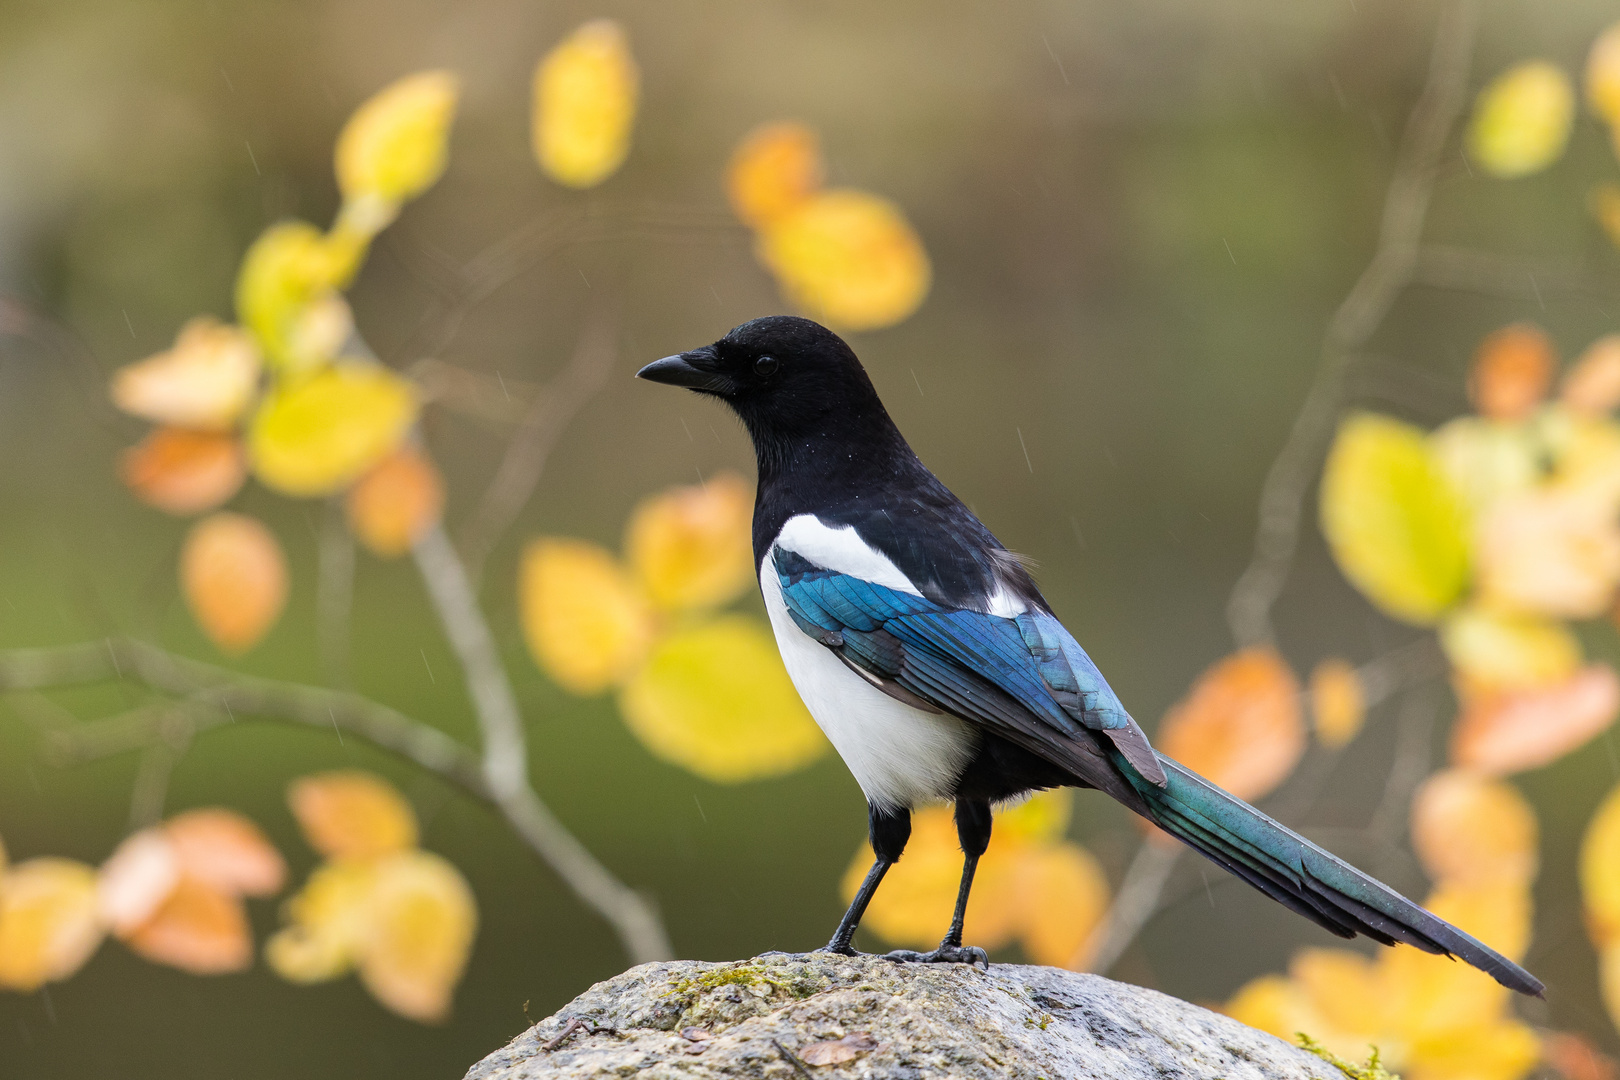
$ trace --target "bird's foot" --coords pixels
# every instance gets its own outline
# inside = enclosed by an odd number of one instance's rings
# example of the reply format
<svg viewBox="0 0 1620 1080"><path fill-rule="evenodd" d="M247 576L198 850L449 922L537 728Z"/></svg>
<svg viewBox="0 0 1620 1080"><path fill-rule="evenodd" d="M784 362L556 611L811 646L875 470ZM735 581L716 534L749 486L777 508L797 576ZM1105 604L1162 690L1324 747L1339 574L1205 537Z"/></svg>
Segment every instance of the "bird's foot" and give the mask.
<svg viewBox="0 0 1620 1080"><path fill-rule="evenodd" d="M865 957L875 955L860 952L847 943L838 943L834 942L813 951L817 953L828 953L852 958Z"/></svg>
<svg viewBox="0 0 1620 1080"><path fill-rule="evenodd" d="M883 955L883 958L897 963L965 963L971 965L982 965L985 970L989 970L990 965L986 951L976 946L965 946L957 944L942 944L936 949L926 953L909 950L895 950Z"/></svg>

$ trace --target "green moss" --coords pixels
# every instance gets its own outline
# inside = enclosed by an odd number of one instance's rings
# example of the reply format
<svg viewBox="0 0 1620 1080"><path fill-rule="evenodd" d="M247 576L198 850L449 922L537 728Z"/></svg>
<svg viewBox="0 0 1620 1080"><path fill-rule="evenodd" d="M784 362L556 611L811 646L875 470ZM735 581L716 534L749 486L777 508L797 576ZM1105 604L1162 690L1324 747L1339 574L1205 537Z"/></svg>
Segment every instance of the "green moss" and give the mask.
<svg viewBox="0 0 1620 1080"><path fill-rule="evenodd" d="M1376 1046L1371 1048L1371 1055L1365 1065L1357 1065L1341 1058L1316 1042L1313 1038L1302 1032L1297 1032L1296 1036L1299 1040L1302 1048L1338 1069L1349 1080L1400 1080L1399 1076L1390 1072L1384 1068L1379 1059L1379 1052Z"/></svg>
<svg viewBox="0 0 1620 1080"><path fill-rule="evenodd" d="M1025 1026L1034 1028L1037 1027L1042 1031L1046 1030L1053 1018L1050 1014L1044 1012L1037 1015L1026 1016L1025 1021Z"/></svg>
<svg viewBox="0 0 1620 1080"><path fill-rule="evenodd" d="M822 989L814 979L800 978L784 980L770 975L762 964L744 963L738 965L714 969L697 976L676 981L663 997L701 993L729 985L746 986L764 984L799 999L805 999Z"/></svg>

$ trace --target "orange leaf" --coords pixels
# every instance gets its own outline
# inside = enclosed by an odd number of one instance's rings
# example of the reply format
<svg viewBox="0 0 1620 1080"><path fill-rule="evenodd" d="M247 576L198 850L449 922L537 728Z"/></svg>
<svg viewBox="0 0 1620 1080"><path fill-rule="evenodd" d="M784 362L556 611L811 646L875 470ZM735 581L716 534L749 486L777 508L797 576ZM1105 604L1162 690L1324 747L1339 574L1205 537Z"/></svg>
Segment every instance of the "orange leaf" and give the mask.
<svg viewBox="0 0 1620 1080"><path fill-rule="evenodd" d="M287 569L281 549L273 534L258 519L223 511L198 522L189 533L181 553L180 574L182 590L195 618L215 645L227 653L242 654L257 644L278 618L287 595Z"/></svg>
<svg viewBox="0 0 1620 1080"><path fill-rule="evenodd" d="M184 516L215 508L234 496L246 477L246 461L239 442L231 435L191 431L178 428L157 428L140 443L122 453L119 469L120 478L143 502L170 513Z"/></svg>
<svg viewBox="0 0 1620 1080"><path fill-rule="evenodd" d="M734 152L727 168L725 182L728 198L737 217L748 225L758 228L790 211L821 187L825 173L817 134L805 125L793 122L779 122L758 127L748 134Z"/></svg>
<svg viewBox="0 0 1620 1080"><path fill-rule="evenodd" d="M403 446L361 479L349 492L346 499L347 516L352 532L371 551L386 558L402 555L439 520L443 508L444 488L441 476L431 461L413 447Z"/></svg>
<svg viewBox="0 0 1620 1080"><path fill-rule="evenodd" d="M1309 692L1316 735L1323 745L1333 749L1341 748L1353 740L1362 728L1365 710L1364 689L1356 668L1347 661L1339 658L1328 658L1318 663L1312 671L1309 682Z"/></svg>
<svg viewBox="0 0 1620 1080"><path fill-rule="evenodd" d="M1457 769L1440 771L1427 779L1415 793L1411 817L1413 845L1432 879L1463 884L1505 881L1527 885L1535 876L1538 859L1538 831L1535 815L1526 800L1509 784Z"/></svg>
<svg viewBox="0 0 1620 1080"><path fill-rule="evenodd" d="M1552 342L1540 328L1528 323L1516 323L1496 331L1486 337L1476 351L1469 381L1469 395L1479 413L1498 420L1521 420L1528 416L1545 395L1558 362Z"/></svg>
<svg viewBox="0 0 1620 1080"><path fill-rule="evenodd" d="M678 486L639 502L626 528L625 555L657 605L679 609L716 606L730 601L754 581L751 536L752 493L740 476L728 471L717 474L701 485Z"/></svg>
<svg viewBox="0 0 1620 1080"><path fill-rule="evenodd" d="M50 981L64 980L78 970L94 952L103 938L103 927L97 908L95 870L81 863L61 858L34 858L9 867L0 886L0 988L30 992Z"/></svg>
<svg viewBox="0 0 1620 1080"><path fill-rule="evenodd" d="M312 847L331 859L368 859L405 850L416 846L418 833L414 812L397 790L376 775L359 771L333 771L297 779L289 788L288 803Z"/></svg>
<svg viewBox="0 0 1620 1080"><path fill-rule="evenodd" d="M161 828L146 828L126 837L103 864L98 876L98 904L101 915L116 936L126 936L148 921L178 885L181 869L175 845Z"/></svg>
<svg viewBox="0 0 1620 1080"><path fill-rule="evenodd" d="M1620 405L1620 334L1610 334L1599 338L1587 348L1564 375L1560 389L1560 400L1572 411L1585 416L1602 416Z"/></svg>
<svg viewBox="0 0 1620 1080"><path fill-rule="evenodd" d="M1620 1068L1614 1059L1600 1052L1583 1036L1570 1032L1552 1032L1544 1035L1542 1041L1542 1061L1568 1080L1620 1080Z"/></svg>
<svg viewBox="0 0 1620 1080"><path fill-rule="evenodd" d="M252 965L253 947L245 912L240 900L221 893L196 880L182 877L176 887L152 918L126 939L131 949L152 962L168 965L195 975L219 974L243 970Z"/></svg>
<svg viewBox="0 0 1620 1080"><path fill-rule="evenodd" d="M1107 880L1095 858L1072 843L1061 843L1025 851L1019 861L1018 879L1026 902L1021 937L1024 950L1034 963L1085 970L1094 944L1094 934L1106 914L1110 897Z"/></svg>
<svg viewBox="0 0 1620 1080"><path fill-rule="evenodd" d="M378 865L378 877L370 903L369 942L360 961L360 977L370 992L389 1009L418 1022L443 1022L449 1015L451 996L465 966L476 931L477 913L473 894L457 868L431 852L413 851L394 856Z"/></svg>
<svg viewBox="0 0 1620 1080"><path fill-rule="evenodd" d="M268 896L281 890L286 874L286 863L261 830L251 820L224 808L202 808L182 813L168 820L162 827L174 849L181 872L187 877L225 895Z"/></svg>
<svg viewBox="0 0 1620 1080"><path fill-rule="evenodd" d="M1305 734L1300 711L1299 688L1293 673L1273 650L1257 647L1240 651L1215 664L1199 677L1188 695L1166 715L1156 740L1162 752L1242 799L1253 801L1272 791L1293 770L1305 748Z"/></svg>
<svg viewBox="0 0 1620 1080"><path fill-rule="evenodd" d="M1468 703L1452 734L1451 755L1453 762L1497 776L1540 768L1582 745L1608 727L1620 710L1620 680L1606 664L1590 664L1565 682L1550 688L1477 697Z"/></svg>

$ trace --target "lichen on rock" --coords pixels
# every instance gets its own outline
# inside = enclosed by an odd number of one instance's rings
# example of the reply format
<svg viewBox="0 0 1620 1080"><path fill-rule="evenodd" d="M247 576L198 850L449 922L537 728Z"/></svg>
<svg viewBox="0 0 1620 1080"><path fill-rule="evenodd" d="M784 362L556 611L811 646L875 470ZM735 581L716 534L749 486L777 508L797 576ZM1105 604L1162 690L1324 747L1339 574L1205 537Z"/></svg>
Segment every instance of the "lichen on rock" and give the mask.
<svg viewBox="0 0 1620 1080"><path fill-rule="evenodd" d="M728 965L691 961L645 964L598 984L473 1067L465 1080L554 1080L633 1076L651 1080L858 1078L862 1080L974 1080L1010 1077L1115 1080L1343 1080L1331 1066L1298 1048L1225 1017L1159 993L1090 975L1042 967L996 964L988 971L963 965L896 964L876 957L848 958L815 952L803 955L771 954Z"/></svg>

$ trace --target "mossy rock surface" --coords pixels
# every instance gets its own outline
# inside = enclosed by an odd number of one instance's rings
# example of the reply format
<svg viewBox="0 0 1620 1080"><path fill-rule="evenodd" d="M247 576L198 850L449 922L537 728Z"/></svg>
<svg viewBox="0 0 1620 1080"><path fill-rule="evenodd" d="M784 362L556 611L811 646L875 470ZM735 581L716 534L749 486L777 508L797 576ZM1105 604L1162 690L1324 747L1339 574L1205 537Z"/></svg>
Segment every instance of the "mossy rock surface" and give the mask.
<svg viewBox="0 0 1620 1080"><path fill-rule="evenodd" d="M597 985L472 1068L465 1080L550 1080L554 1078L638 1077L647 1080L866 1078L874 1080L973 1080L1010 1077L1082 1080L1343 1080L1343 1073L1314 1056L1226 1017L1153 991L1090 975L1034 966L994 965L989 972L961 965L896 964L876 958L770 955L736 963L674 962L646 964Z"/></svg>

